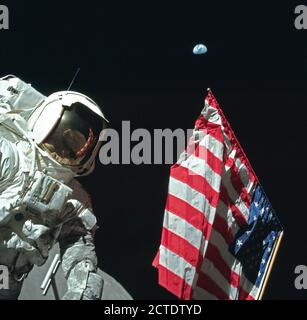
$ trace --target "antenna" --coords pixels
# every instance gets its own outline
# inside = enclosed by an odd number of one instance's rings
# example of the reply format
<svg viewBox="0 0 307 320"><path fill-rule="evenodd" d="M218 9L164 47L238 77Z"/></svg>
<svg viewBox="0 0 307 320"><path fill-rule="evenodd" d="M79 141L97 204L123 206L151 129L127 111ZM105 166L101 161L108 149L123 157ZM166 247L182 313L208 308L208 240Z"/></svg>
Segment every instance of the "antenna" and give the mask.
<svg viewBox="0 0 307 320"><path fill-rule="evenodd" d="M65 91L69 91L71 88L80 70L80 67L78 67L70 84L67 90Z"/></svg>

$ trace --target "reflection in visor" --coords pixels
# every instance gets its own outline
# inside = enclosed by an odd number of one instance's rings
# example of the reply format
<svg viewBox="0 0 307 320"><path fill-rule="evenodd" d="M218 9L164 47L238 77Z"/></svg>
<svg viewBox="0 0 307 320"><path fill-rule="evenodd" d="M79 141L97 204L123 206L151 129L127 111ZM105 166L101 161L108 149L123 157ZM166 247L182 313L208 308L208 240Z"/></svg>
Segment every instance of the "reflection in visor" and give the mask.
<svg viewBox="0 0 307 320"><path fill-rule="evenodd" d="M51 132L43 142L43 144L53 158L63 165L74 166L79 166L85 164L91 157L94 149L99 143L99 134L106 124L104 120L81 103L78 102L73 104L68 108L65 108L59 121Z"/></svg>
<svg viewBox="0 0 307 320"><path fill-rule="evenodd" d="M82 160L85 156L92 148L94 140L94 136L93 132L91 128L89 128L89 132L87 140L78 130L68 129L64 131L62 137L59 137L58 134L52 134L43 144L48 150L53 158L63 165L77 166L80 165Z"/></svg>
<svg viewBox="0 0 307 320"><path fill-rule="evenodd" d="M79 158L84 156L87 152L91 146L94 140L94 136L93 132L91 128L89 128L89 136L86 142L82 148L78 151L76 152L76 156Z"/></svg>

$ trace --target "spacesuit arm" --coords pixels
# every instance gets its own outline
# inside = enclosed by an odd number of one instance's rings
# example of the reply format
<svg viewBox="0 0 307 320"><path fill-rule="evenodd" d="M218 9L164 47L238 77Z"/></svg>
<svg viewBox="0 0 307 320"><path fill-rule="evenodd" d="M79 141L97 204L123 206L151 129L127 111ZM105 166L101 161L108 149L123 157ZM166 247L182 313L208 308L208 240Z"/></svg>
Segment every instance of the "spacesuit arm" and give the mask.
<svg viewBox="0 0 307 320"><path fill-rule="evenodd" d="M68 290L62 299L67 300L96 300L101 298L103 286L103 279L97 272L97 257L95 252L94 239L94 232L96 228L96 219L91 210L85 207L78 200L70 200L78 214L75 218L63 225L62 231L59 240L62 258L62 266L65 277L67 280Z"/></svg>

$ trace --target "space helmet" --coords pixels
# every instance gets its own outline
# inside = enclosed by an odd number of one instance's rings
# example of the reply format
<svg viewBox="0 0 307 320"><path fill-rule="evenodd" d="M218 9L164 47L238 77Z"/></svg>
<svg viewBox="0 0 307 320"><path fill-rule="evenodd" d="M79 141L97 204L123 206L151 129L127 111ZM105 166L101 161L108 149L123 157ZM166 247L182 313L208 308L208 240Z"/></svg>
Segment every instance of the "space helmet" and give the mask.
<svg viewBox="0 0 307 320"><path fill-rule="evenodd" d="M51 156L55 160L60 164L71 169L77 175L86 175L93 171L95 164L95 158L99 150L101 143L99 139L100 134L107 126L108 121L97 104L91 99L85 95L74 91L61 91L52 94L42 101L42 102L35 110L29 119L29 128L32 132L32 136L35 142L47 151Z"/></svg>

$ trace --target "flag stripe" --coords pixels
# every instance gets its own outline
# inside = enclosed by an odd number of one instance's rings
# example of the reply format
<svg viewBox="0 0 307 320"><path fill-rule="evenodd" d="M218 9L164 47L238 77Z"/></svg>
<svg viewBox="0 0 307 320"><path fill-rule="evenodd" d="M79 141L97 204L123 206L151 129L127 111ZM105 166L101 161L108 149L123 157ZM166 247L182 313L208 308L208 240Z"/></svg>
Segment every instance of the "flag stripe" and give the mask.
<svg viewBox="0 0 307 320"><path fill-rule="evenodd" d="M197 286L201 287L208 291L208 292L212 294L220 300L229 300L229 296L221 289L219 287L212 279L205 274L203 273L199 273L198 277Z"/></svg>
<svg viewBox="0 0 307 320"><path fill-rule="evenodd" d="M169 194L167 199L166 208L166 212L170 212L175 215L183 219L188 223L198 230L202 231L209 238L211 231L212 225L208 221L203 212L196 209L188 203L173 195Z"/></svg>
<svg viewBox="0 0 307 320"><path fill-rule="evenodd" d="M220 127L219 130L214 131L210 131L210 133L205 133L207 132L203 131L198 132L196 137L194 136L190 142L187 148L186 152L189 154L193 154L197 155L197 154L201 155L198 157L202 158L202 155L206 155L206 151L210 152L210 157L211 155L222 162L223 160L223 152L224 148L223 141L223 137ZM195 152L199 147L199 153Z"/></svg>
<svg viewBox="0 0 307 320"><path fill-rule="evenodd" d="M189 299L192 293L192 287L186 283L183 279L161 264L158 265L159 273L159 284L165 287L172 293L177 296L182 298L183 299Z"/></svg>
<svg viewBox="0 0 307 320"><path fill-rule="evenodd" d="M224 219L228 226L229 231L231 234L233 238L240 227L239 226L236 222L233 216L231 209L225 205L223 201L220 200L218 204L217 211L216 210L217 215L214 217L216 218L216 216L219 216L223 219Z"/></svg>
<svg viewBox="0 0 307 320"><path fill-rule="evenodd" d="M182 257L190 264L195 267L197 266L197 263L200 258L200 254L204 250L197 250L197 244L199 243L198 247L200 248L204 246L200 244L202 239L203 239L203 235L191 225L190 226L183 220L179 222L173 214L168 213L169 224L172 229L168 229L164 225L162 236L161 244L168 247L171 251ZM208 247L215 252L219 256L217 268L216 272L222 268L222 273L226 271L226 276L228 273L233 274L234 279L239 279L239 275L236 274L223 259L219 250L219 248L208 244ZM239 280L235 280L231 285L232 291L231 295L234 299L235 294L233 292L239 288L240 288L241 297L247 297L248 295L243 289L239 287ZM199 235L197 240L195 242L195 235L192 235L193 231ZM216 260L213 256L209 254L208 259ZM221 244L221 240L216 240L217 243ZM186 232L187 229L190 232ZM205 260L209 262L206 258ZM178 227L175 229L174 227ZM214 264L210 262L212 265ZM176 236L175 231L177 234Z"/></svg>
<svg viewBox="0 0 307 320"><path fill-rule="evenodd" d="M226 188L223 184L221 187L220 195L220 199L224 202L224 204L228 206L228 207L232 212L234 218L237 224L241 227L245 225L247 221L247 219L244 215L239 209L232 201L229 196Z"/></svg>
<svg viewBox="0 0 307 320"><path fill-rule="evenodd" d="M205 107L202 114L208 123L206 124L210 127L220 125L222 130L224 134L224 142L223 140L224 145L229 146L233 149L236 149L237 153L237 157L240 161L242 163L248 168L248 172L255 178L255 181L258 181L257 177L250 163L243 150L243 149L235 135L223 112L215 98L212 94L209 94L205 100ZM214 111L209 111L214 109L218 117L212 117L211 114L214 114Z"/></svg>
<svg viewBox="0 0 307 320"><path fill-rule="evenodd" d="M195 152L194 156L200 159L205 160L212 170L216 172L216 173L220 175L221 169L223 165L223 163L221 159L219 158L208 149L210 148L201 145L197 145L196 149L195 147Z"/></svg>
<svg viewBox="0 0 307 320"><path fill-rule="evenodd" d="M238 170L240 173L241 180L247 191L250 195L252 198L252 194L253 186L254 188L256 182L256 178L253 174L252 172L249 172L247 167L237 158L236 160L235 158L235 165Z"/></svg>
<svg viewBox="0 0 307 320"><path fill-rule="evenodd" d="M199 176L199 178L204 179L216 193L218 193L220 188L221 177L221 173L222 169L221 163L218 163L219 167L213 168L216 170L214 170L204 161L203 160L192 155L190 155L187 159L181 162L180 167L185 169L183 173L187 172L189 176ZM219 174L215 172L218 170ZM179 171L179 166L178 169Z"/></svg>
<svg viewBox="0 0 307 320"><path fill-rule="evenodd" d="M241 264L229 251L229 247L225 240L224 236L215 231L215 229L212 229L210 240L210 242L213 246L215 251L219 252L220 259L223 259L222 267L223 267L227 270L226 274L231 273L229 274L233 275L234 282L230 282L228 278L229 283L238 288L241 293L246 296L245 291L250 292L252 296L256 297L258 289L252 284L248 281L242 272ZM214 266L224 275L219 268L220 267L218 264ZM208 259L210 257L206 256Z"/></svg>
<svg viewBox="0 0 307 320"><path fill-rule="evenodd" d="M197 266L200 259L200 251L194 246L184 238L178 235L177 235L169 230L167 228L163 227L161 242L162 245L167 248L178 256L182 257L187 262L194 267L196 267Z"/></svg>
<svg viewBox="0 0 307 320"><path fill-rule="evenodd" d="M185 239L192 245L196 248L200 248L202 244L203 240L203 233L201 230L197 229L186 221L185 220L170 212L166 211L165 214L164 222L163 226L170 231Z"/></svg>
<svg viewBox="0 0 307 320"><path fill-rule="evenodd" d="M230 200L234 205L235 202L241 213L247 218L249 214L249 211L250 203L243 200L241 196L241 191L237 192L236 188L233 184L233 180L231 178L231 174L232 170L228 170L223 172L223 185L226 189ZM237 186L238 188L238 183Z"/></svg>
<svg viewBox="0 0 307 320"><path fill-rule="evenodd" d="M217 300L217 297L210 293L206 290L205 290L199 286L196 286L193 291L192 296L193 299L198 300Z"/></svg>
<svg viewBox="0 0 307 320"><path fill-rule="evenodd" d="M190 287L193 283L193 282L195 274L195 268L190 264L183 258L179 256L178 255L167 248L161 244L160 249L159 264L163 266L174 273L175 274L182 279L185 279L185 281Z"/></svg>
<svg viewBox="0 0 307 320"><path fill-rule="evenodd" d="M203 235L199 232L201 231L196 229L191 225L187 224L184 220L179 221L178 217L176 217L167 211L166 219L164 219L168 221L168 228L164 225L161 244L165 246L167 245L169 249L185 259L187 261L193 266L197 266L198 259L200 254L203 253L203 250L197 250L197 244L199 248L203 247L202 243ZM239 279L239 276L231 269L229 259L233 259L233 261L237 261L231 255L228 259L228 263L223 260L220 250L218 246L213 246L212 247L210 243L208 246L213 252L219 256L217 267L224 275L233 274L233 278ZM222 243L221 238L216 240L217 236L218 235L214 235L212 241L220 245ZM239 280L233 282L235 283L231 283L232 287L239 288ZM214 256L209 254L207 259L215 259ZM196 240L195 238L195 234L199 234ZM224 246L224 250L227 250L227 246ZM241 289L243 293L245 291ZM227 279L227 275L225 278ZM224 254L225 257L225 251Z"/></svg>
<svg viewBox="0 0 307 320"><path fill-rule="evenodd" d="M207 274L208 278L209 276L212 282L213 280L219 288L226 294L228 295L231 300L235 300L238 296L239 292L238 288L228 283L227 279L224 278L218 270L217 270L212 262L206 258L204 258L201 268L200 272Z"/></svg>
<svg viewBox="0 0 307 320"><path fill-rule="evenodd" d="M214 223L213 226L216 231L221 234L229 246L232 242L233 242L234 238L233 234L227 223L224 218L217 214L215 217Z"/></svg>
<svg viewBox="0 0 307 320"><path fill-rule="evenodd" d="M236 152L234 149L225 159L225 166L227 170L230 170L231 180L232 184L234 188L249 209L251 201L252 195L252 188L255 183L255 177L251 174L250 176L246 167L240 160L236 158Z"/></svg>
<svg viewBox="0 0 307 320"><path fill-rule="evenodd" d="M208 240L210 236L211 232L212 226L207 219L204 214L204 213L192 206L187 202L169 193L166 204L166 212L169 212L183 219L188 223L198 230L202 231L205 236L205 239ZM231 221L227 223L227 219L231 219L230 215L231 211L220 201L218 209L217 214L214 219L214 227L216 231L220 233L224 237L226 242L229 244L233 241L234 235L239 227L235 223Z"/></svg>
<svg viewBox="0 0 307 320"><path fill-rule="evenodd" d="M174 168L171 173L171 178L175 179L178 181L182 182L183 186L188 185L190 190L194 189L197 193L201 194L206 198L210 205L216 208L217 206L218 201L219 197L219 193L214 190L211 186L207 180L200 176L196 175L190 175L188 169L180 166L175 168ZM189 199L193 199L193 197L189 197ZM189 196L186 193L185 197Z"/></svg>
<svg viewBox="0 0 307 320"><path fill-rule="evenodd" d="M211 254L214 253L216 254L208 257L214 259L214 256L216 256L220 258L218 261L218 265L217 265L223 275L227 277L227 275L233 274L232 280L233 278L234 280L233 286L238 286L239 277L235 274L232 273L232 271L223 260L221 256L218 252L218 248L214 247L209 250L211 250ZM181 204L189 205L187 203L182 200L181 199ZM223 237L225 237L225 235L223 232ZM180 211L180 207L179 210L176 212ZM186 185L185 187L187 187ZM229 239L228 241L230 241ZM180 199L179 200L180 202ZM216 219L216 216L215 217Z"/></svg>
<svg viewBox="0 0 307 320"><path fill-rule="evenodd" d="M169 194L178 198L182 200L189 199L189 204L197 210L204 213L210 224L212 224L216 210L209 202L204 194L200 193L183 182L174 178L172 175L170 178L170 185Z"/></svg>
<svg viewBox="0 0 307 320"><path fill-rule="evenodd" d="M247 191L242 181L239 169L237 167L234 162L231 172L231 182L234 188L239 195L242 200L249 209L251 202L251 196Z"/></svg>
<svg viewBox="0 0 307 320"><path fill-rule="evenodd" d="M223 276L228 280L231 285L238 288L239 286L240 280L240 276L236 273L232 271L232 270L224 260L218 248L210 242L209 242L207 247L206 254L207 259L211 261ZM235 257L234 259L234 264L235 262Z"/></svg>

